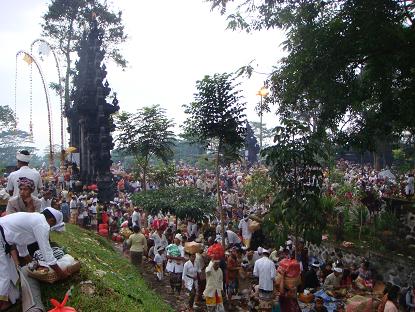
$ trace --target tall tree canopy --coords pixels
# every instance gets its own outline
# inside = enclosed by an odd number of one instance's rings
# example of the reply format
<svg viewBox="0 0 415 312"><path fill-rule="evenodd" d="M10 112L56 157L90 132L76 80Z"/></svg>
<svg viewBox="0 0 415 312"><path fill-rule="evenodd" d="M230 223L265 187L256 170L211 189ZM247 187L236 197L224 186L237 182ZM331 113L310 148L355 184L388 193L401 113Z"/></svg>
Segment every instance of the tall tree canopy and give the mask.
<svg viewBox="0 0 415 312"><path fill-rule="evenodd" d="M224 73L211 76L206 76L201 80L196 82L197 92L194 96L194 102L183 106L188 117L183 126L185 133L188 137L213 149L216 156L216 179L218 202L218 206L221 213L222 235L224 245L224 230L223 213L221 207L221 196L219 178L219 167L222 160L231 161L239 158L239 151L244 146L246 128L245 127L246 123L244 111L245 107L238 85L230 74Z"/></svg>
<svg viewBox="0 0 415 312"><path fill-rule="evenodd" d="M166 163L173 157L174 137L174 132L170 129L174 126L173 121L167 118L165 109L157 105L148 107L144 107L138 110L134 113L123 112L116 116L116 122L118 133L116 136L116 140L119 149L135 156L138 164L141 167L143 179L142 181L144 190L146 187L146 178L149 166L149 162L152 157L159 159Z"/></svg>
<svg viewBox="0 0 415 312"><path fill-rule="evenodd" d="M70 78L73 72L73 54L78 47L84 32L89 26L93 19L96 18L99 24L105 31L103 42L103 47L106 51L106 56L112 59L117 64L125 69L127 62L122 55L119 48L119 44L125 41L127 36L124 32L124 27L122 21L122 11L114 12L106 0L98 0L52 0L48 7L48 11L43 15L42 34L57 50L65 59L66 70L65 87L65 105L69 106Z"/></svg>
<svg viewBox="0 0 415 312"><path fill-rule="evenodd" d="M231 1L211 0L213 8L220 7L223 13L229 15L229 28L234 29L243 29L249 31L273 28L280 28L285 31L287 38L283 45L288 54L276 67L271 76L272 92L279 104L279 113L286 118L295 118L308 121L310 127L328 129L347 141L373 150L384 137L391 134L401 134L405 131L415 134L415 111L414 107L415 89L415 5L414 1L394 0L367 1L363 0L331 0L313 1L295 0ZM230 3L241 3L234 11L228 12L233 7Z"/></svg>

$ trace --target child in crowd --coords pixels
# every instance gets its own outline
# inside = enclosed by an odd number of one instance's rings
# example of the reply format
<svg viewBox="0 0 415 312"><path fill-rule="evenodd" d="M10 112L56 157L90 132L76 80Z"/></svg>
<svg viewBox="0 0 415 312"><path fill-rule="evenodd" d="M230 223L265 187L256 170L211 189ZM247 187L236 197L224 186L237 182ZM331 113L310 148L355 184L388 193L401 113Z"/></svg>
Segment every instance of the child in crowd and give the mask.
<svg viewBox="0 0 415 312"><path fill-rule="evenodd" d="M164 251L164 247L159 246L158 248L154 258L154 266L156 275L158 280L161 281L163 278L163 259L162 255Z"/></svg>

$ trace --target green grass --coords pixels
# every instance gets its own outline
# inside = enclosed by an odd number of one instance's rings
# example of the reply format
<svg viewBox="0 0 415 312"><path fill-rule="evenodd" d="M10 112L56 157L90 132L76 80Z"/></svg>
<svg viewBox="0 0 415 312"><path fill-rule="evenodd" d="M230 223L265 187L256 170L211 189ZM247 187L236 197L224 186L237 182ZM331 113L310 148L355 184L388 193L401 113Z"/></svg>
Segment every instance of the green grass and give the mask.
<svg viewBox="0 0 415 312"><path fill-rule="evenodd" d="M88 312L105 311L130 312L137 311L150 312L161 311L166 312L174 310L151 290L139 274L138 270L131 265L128 260L115 251L109 241L90 231L84 230L75 225L67 224L65 233L51 233L51 240L81 262L81 271L72 277L52 285L42 283L42 297L47 309L51 308L49 299L54 298L61 302L68 288L74 285L74 290L66 305L74 307L77 311ZM95 295L82 294L80 281L91 280L95 286Z"/></svg>

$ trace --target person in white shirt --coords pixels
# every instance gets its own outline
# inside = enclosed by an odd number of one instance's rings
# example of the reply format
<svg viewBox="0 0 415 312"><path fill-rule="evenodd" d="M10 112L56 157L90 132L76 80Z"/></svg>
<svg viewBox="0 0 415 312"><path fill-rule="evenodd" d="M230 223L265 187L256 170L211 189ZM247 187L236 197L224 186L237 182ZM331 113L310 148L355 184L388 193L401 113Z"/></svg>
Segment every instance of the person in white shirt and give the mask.
<svg viewBox="0 0 415 312"><path fill-rule="evenodd" d="M33 193L34 197L38 195L38 191L42 188L42 181L39 172L34 169L29 168L28 165L30 161L31 157L30 153L26 150L21 150L23 151L18 152L16 156L17 162L17 166L18 170L11 173L8 177L7 187L6 188L10 195L11 196L15 196L19 195L19 188L18 181L20 177L25 177L34 181L35 187Z"/></svg>
<svg viewBox="0 0 415 312"><path fill-rule="evenodd" d="M154 258L155 268L155 272L158 279L160 282L163 278L163 270L164 272L163 266L163 262L164 262L162 254L164 253L164 248L160 246L156 251Z"/></svg>
<svg viewBox="0 0 415 312"><path fill-rule="evenodd" d="M170 273L170 285L174 294L175 290L179 296L180 295L182 284L182 277L184 262L185 259L184 248L181 244L183 240L181 234L176 234L174 240L174 245L177 246L173 249L178 249L179 253L178 255L172 252L173 248L167 248L167 259L168 261L166 267L166 271Z"/></svg>
<svg viewBox="0 0 415 312"><path fill-rule="evenodd" d="M135 206L134 211L132 215L132 220L133 226L135 225L141 227L140 214L139 209L140 208L136 207Z"/></svg>
<svg viewBox="0 0 415 312"><path fill-rule="evenodd" d="M193 307L195 299L196 293L197 288L198 290L198 276L201 272L201 270L197 263L195 262L196 258L196 254L188 254L189 260L184 264L182 276L183 285L189 292L189 311L193 311Z"/></svg>
<svg viewBox="0 0 415 312"><path fill-rule="evenodd" d="M238 227L241 233L243 240L244 245L248 248L250 247L250 242L252 235L251 231L249 230L249 226L251 222L251 220L247 217L249 216L245 214L239 223Z"/></svg>
<svg viewBox="0 0 415 312"><path fill-rule="evenodd" d="M256 261L254 266L253 275L258 278L259 282L259 294L260 306L266 309L272 306L273 293L274 287L274 280L276 276L276 271L275 264L269 259L270 251L266 249L262 249L262 257Z"/></svg>
<svg viewBox="0 0 415 312"><path fill-rule="evenodd" d="M234 247L234 246L238 247L242 247L241 246L242 241L241 240L237 234L231 230L227 230L224 232L225 238L226 239L227 239L228 244L228 248Z"/></svg>
<svg viewBox="0 0 415 312"><path fill-rule="evenodd" d="M78 216L78 207L79 203L76 196L74 195L73 195L71 200L69 204L71 217L70 218L71 221L69 222L76 224Z"/></svg>
<svg viewBox="0 0 415 312"><path fill-rule="evenodd" d="M27 246L35 242L37 242L46 264L52 268L60 278L66 278L69 274L58 266L51 247L49 243L49 234L50 230L61 230L63 227L63 216L61 212L51 207L45 209L43 213L35 213L17 212L0 218L0 310L6 309L10 305L9 301L11 293L19 278L16 269L18 262L17 252L27 263L32 260L28 250ZM16 250L10 247L16 245ZM15 299L10 301L14 303Z"/></svg>
<svg viewBox="0 0 415 312"><path fill-rule="evenodd" d="M208 312L224 311L223 300L222 296L223 286L223 273L220 267L220 260L214 260L210 262L205 271L206 273L206 287L203 293L204 298L205 297L207 309Z"/></svg>
<svg viewBox="0 0 415 312"><path fill-rule="evenodd" d="M41 212L47 207L51 207L52 197L52 193L49 191L45 191L42 198L40 199L41 201Z"/></svg>

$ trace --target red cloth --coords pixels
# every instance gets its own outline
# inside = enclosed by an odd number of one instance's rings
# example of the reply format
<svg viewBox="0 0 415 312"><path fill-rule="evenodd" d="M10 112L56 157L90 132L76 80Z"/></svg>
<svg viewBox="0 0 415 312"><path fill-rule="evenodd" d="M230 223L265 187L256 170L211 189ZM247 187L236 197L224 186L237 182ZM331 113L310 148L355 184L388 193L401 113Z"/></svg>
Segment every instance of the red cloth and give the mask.
<svg viewBox="0 0 415 312"><path fill-rule="evenodd" d="M107 213L106 212L102 212L102 223L104 224L108 224L109 218Z"/></svg>
<svg viewBox="0 0 415 312"><path fill-rule="evenodd" d="M167 221L163 219L156 219L158 220L154 220L152 224L153 229L160 229L164 231L166 228L167 230L168 225Z"/></svg>

